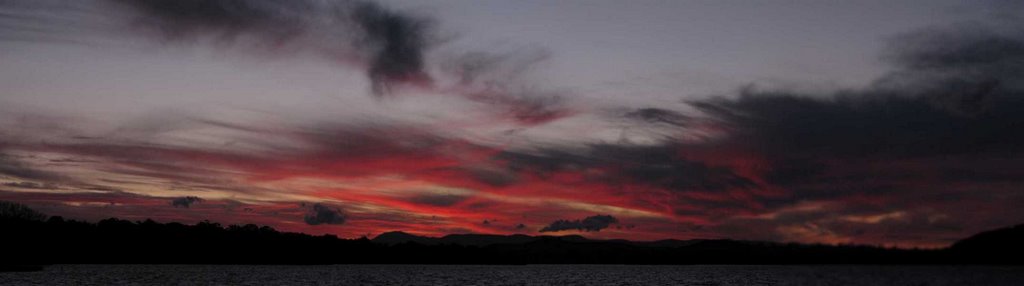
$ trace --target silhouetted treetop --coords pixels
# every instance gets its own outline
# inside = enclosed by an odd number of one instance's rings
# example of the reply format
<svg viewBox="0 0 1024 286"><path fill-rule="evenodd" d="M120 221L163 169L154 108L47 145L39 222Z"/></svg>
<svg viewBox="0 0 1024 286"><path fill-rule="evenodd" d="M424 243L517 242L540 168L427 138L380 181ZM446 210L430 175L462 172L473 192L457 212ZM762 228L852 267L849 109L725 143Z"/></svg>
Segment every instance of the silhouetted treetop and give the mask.
<svg viewBox="0 0 1024 286"><path fill-rule="evenodd" d="M48 216L42 213L36 211L22 204L13 202L4 201L0 201L0 220L16 220L39 221L47 220Z"/></svg>

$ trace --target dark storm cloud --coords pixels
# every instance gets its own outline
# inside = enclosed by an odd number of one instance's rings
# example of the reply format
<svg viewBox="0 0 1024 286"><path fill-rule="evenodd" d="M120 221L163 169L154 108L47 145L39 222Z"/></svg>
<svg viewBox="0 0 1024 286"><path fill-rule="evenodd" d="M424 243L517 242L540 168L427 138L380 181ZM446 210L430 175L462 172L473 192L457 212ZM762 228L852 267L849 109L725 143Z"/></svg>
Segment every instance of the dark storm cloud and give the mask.
<svg viewBox="0 0 1024 286"><path fill-rule="evenodd" d="M757 183L737 174L729 168L708 165L703 162L690 160L680 156L680 151L683 145L668 142L655 145L592 144L581 148L543 148L534 152L519 152L507 151L498 156L507 163L511 169L524 172L534 172L542 176L559 171L574 171L601 170L602 174L590 179L615 185L624 185L635 184L652 186L679 192L694 191L719 191L735 188L748 188L755 187Z"/></svg>
<svg viewBox="0 0 1024 286"><path fill-rule="evenodd" d="M696 102L692 104L736 131L729 143L744 145L774 154L784 155L788 152L811 153L826 153L832 156L886 155L895 157L945 155L980 154L992 152L1019 153L1024 145L1024 130L1014 127L1024 123L1024 85L1024 44L1021 35L1003 35L983 30L938 30L928 29L896 38L886 57L896 65L896 70L883 78L870 88L827 95L804 94L781 91L765 91L745 90L736 98L720 98Z"/></svg>
<svg viewBox="0 0 1024 286"><path fill-rule="evenodd" d="M983 112L1000 96L1006 96L1008 92L1020 92L1023 83L1020 75L1024 70L1024 32L1001 32L976 25L964 25L951 27L933 28L903 34L893 39L883 58L893 63L898 68L894 72L879 80L877 85L879 90L932 99L938 107L960 114L971 115Z"/></svg>
<svg viewBox="0 0 1024 286"><path fill-rule="evenodd" d="M721 97L689 102L707 116L706 120L727 134L705 145L682 147L683 153L712 149L724 154L753 154L763 166L754 172L766 185L785 188L787 195L760 199L771 219L751 219L740 226L729 226L737 221L726 219L717 231L752 237L766 233L777 235L766 239L816 241L915 241L934 244L969 228L993 227L1020 219L1015 206L1023 199L1012 187L1024 173L1018 168L1024 161L1024 114L1024 34L969 25L919 30L893 38L883 57L893 65L893 70L865 88L825 93L811 93L743 88L736 97ZM809 201L829 202L829 207L812 211L788 212L785 207Z"/></svg>
<svg viewBox="0 0 1024 286"><path fill-rule="evenodd" d="M363 1L311 1L237 0L112 0L117 3L135 8L140 14L139 21L172 38L203 36L213 35L223 40L231 40L243 36L256 36L262 38L262 44L284 49L293 44L312 45L324 45L317 48L329 53L347 50L349 45L367 56L368 72L375 94L384 94L393 83L426 79L424 72L424 53L428 45L429 22L424 18L390 10L376 3Z"/></svg>
<svg viewBox="0 0 1024 286"><path fill-rule="evenodd" d="M1000 32L976 25L963 25L965 26L935 27L901 34L892 39L883 57L903 68L914 70L945 70L952 69L966 72L965 68L976 67L1010 67L1015 65L1014 61L1020 61L1024 51L1024 44L1021 40L1022 35L1017 32Z"/></svg>
<svg viewBox="0 0 1024 286"><path fill-rule="evenodd" d="M309 213L306 214L304 218L305 223L310 225L331 224L335 225L344 224L348 218L337 208L333 208L319 203L315 203Z"/></svg>
<svg viewBox="0 0 1024 286"><path fill-rule="evenodd" d="M1001 94L992 99L994 103L986 112L966 117L937 108L931 98L895 96L884 97L867 94L826 98L775 92L748 92L735 99L722 99L705 101L694 104L733 129L728 143L754 148L772 155L784 155L790 151L805 154L827 154L836 156L878 155L887 154L898 157L1011 151L1015 152L1024 140L1024 134L1012 127L1024 123L1024 118L1019 111L1024 105L1022 98L1008 94Z"/></svg>
<svg viewBox="0 0 1024 286"><path fill-rule="evenodd" d="M171 204L171 205L175 207L190 208L190 206L196 203L199 203L203 201L201 198L193 196L187 196L185 197L181 197L172 199Z"/></svg>
<svg viewBox="0 0 1024 286"><path fill-rule="evenodd" d="M356 4L354 11L354 17L365 33L367 42L374 50L369 71L370 76L373 81L375 92L379 94L386 92L390 83L421 79L426 77L423 71L424 63L424 54L428 41L426 34L429 22L424 19L388 10L375 3L363 2Z"/></svg>
<svg viewBox="0 0 1024 286"><path fill-rule="evenodd" d="M1005 183L1020 184L1024 183L1024 177L1013 170L1008 168L995 170L980 170L976 168L958 167L945 169L941 175L940 180L952 182L959 182Z"/></svg>
<svg viewBox="0 0 1024 286"><path fill-rule="evenodd" d="M340 63L354 59L365 64L376 94L383 94L395 83L429 80L424 72L424 53L430 42L430 22L426 18L391 10L370 1L297 0L287 1L265 0L47 0L34 3L24 3L17 1L0 1L0 36L40 40L63 37L67 38L82 37L82 34L133 30L144 35L155 36L161 41L173 43L210 42L217 45L268 53L310 52Z"/></svg>
<svg viewBox="0 0 1024 286"><path fill-rule="evenodd" d="M763 186L748 174L740 174L732 167L725 165L710 165L715 161L705 161L687 158L686 154L692 146L677 142L666 141L650 145L601 143L582 146L552 146L524 151L505 151L498 155L498 162L504 162L509 169L515 172L535 175L544 180L556 181L571 188L583 184L593 184L611 189L614 194L627 198L637 205L656 207L676 215L706 218L733 215L763 206L758 199L764 195L758 192ZM565 179L556 175L567 174L581 174Z"/></svg>
<svg viewBox="0 0 1024 286"><path fill-rule="evenodd" d="M540 232L555 232L569 230L574 230L591 232L595 232L609 227L611 224L618 223L618 220L614 217L610 215L597 215L588 217L581 220L559 220L555 221L541 229Z"/></svg>

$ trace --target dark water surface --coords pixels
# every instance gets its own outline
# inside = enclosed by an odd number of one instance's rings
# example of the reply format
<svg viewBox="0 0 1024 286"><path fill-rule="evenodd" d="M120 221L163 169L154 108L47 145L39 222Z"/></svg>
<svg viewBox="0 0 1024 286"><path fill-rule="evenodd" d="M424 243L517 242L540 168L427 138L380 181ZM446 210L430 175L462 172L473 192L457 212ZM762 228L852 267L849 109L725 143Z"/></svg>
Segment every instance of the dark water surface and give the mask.
<svg viewBox="0 0 1024 286"><path fill-rule="evenodd" d="M516 266L434 265L336 265L314 266L180 265L53 265L40 272L20 273L0 273L0 285L554 285L558 286L575 285L1024 285L1024 267L976 266L764 266L718 265L656 266L610 265L538 265Z"/></svg>

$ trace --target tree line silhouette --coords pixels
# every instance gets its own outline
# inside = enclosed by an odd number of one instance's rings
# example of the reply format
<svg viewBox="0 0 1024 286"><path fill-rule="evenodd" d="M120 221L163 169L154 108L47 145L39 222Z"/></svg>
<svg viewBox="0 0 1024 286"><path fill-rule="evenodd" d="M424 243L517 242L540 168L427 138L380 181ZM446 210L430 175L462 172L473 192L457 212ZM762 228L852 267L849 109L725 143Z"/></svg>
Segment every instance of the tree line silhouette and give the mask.
<svg viewBox="0 0 1024 286"><path fill-rule="evenodd" d="M18 203L0 202L0 241L6 250L2 264L122 264L464 264L805 264L1021 264L1024 225L982 233L963 240L946 249L905 249L847 245L820 245L728 240L667 240L648 242L635 242L623 240L592 240L577 236L478 235L471 234L451 235L439 238L422 237L398 232L385 233L376 238L342 239L332 235L316 236L298 233L280 232L268 226L246 225L223 225L207 221L191 225L176 223L160 223L149 220L135 222L112 218L93 223L46 216Z"/></svg>

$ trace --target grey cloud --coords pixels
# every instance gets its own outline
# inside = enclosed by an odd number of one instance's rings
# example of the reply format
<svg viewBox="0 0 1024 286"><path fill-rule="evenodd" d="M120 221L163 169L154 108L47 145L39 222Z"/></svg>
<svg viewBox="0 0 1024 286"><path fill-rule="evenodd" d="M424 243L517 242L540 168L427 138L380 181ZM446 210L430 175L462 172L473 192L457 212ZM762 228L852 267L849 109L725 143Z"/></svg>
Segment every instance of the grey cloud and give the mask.
<svg viewBox="0 0 1024 286"><path fill-rule="evenodd" d="M667 109L650 107L646 108L642 108L630 111L624 114L623 117L634 120L654 124L666 124L672 126L682 127L687 125L691 118L679 112Z"/></svg>
<svg viewBox="0 0 1024 286"><path fill-rule="evenodd" d="M520 78L539 64L550 58L550 52L540 48L525 48L502 51L494 51L501 48L495 48L486 52L480 51L471 51L447 56L441 66L448 74L455 75L463 85L482 85L504 83L512 79Z"/></svg>
<svg viewBox="0 0 1024 286"><path fill-rule="evenodd" d="M618 220L614 217L610 215L596 215L594 216L587 217L581 220L557 220L541 229L540 232L555 232L569 230L574 230L591 232L595 232L609 227L611 224L618 223Z"/></svg>
<svg viewBox="0 0 1024 286"><path fill-rule="evenodd" d="M46 183L24 182L10 182L2 184L3 186L20 188L27 189L37 189L52 190L57 189L60 187L53 183Z"/></svg>
<svg viewBox="0 0 1024 286"><path fill-rule="evenodd" d="M506 170L495 168L484 168L466 167L459 170L462 171L473 177L477 181L496 187L503 187L513 185L519 181L519 178L513 173Z"/></svg>
<svg viewBox="0 0 1024 286"><path fill-rule="evenodd" d="M534 125L548 122L573 114L563 101L564 92L538 87L521 76L536 63L548 58L547 52L541 49L508 52L472 51L439 59L436 75L428 75L426 52L443 42L436 31L433 18L391 9L372 1L356 0L102 0L41 0L37 2L0 1L0 41L45 41L60 39L96 38L101 34L113 42L126 36L145 37L158 44L201 45L261 56L300 55L313 55L335 63L353 65L366 71L374 94L380 96L390 94L396 85L409 84L457 94L467 99L489 105L495 109L495 115L525 125ZM433 77L455 77L459 82L449 87L436 87Z"/></svg>
<svg viewBox="0 0 1024 286"><path fill-rule="evenodd" d="M198 203L204 201L201 198L193 196L188 196L184 197L181 197L172 199L171 204L171 205L175 207L190 208L192 204Z"/></svg>
<svg viewBox="0 0 1024 286"><path fill-rule="evenodd" d="M52 172L36 169L10 156L0 153L0 174L30 180L46 181L49 182L64 181L69 180L65 176Z"/></svg>
<svg viewBox="0 0 1024 286"><path fill-rule="evenodd" d="M74 38L86 34L96 34L132 31L141 36L150 36L163 43L206 43L266 54L295 53L311 53L339 63L345 62L347 58L354 58L366 65L368 74L378 95L387 91L387 87L400 82L425 79L423 54L430 44L430 27L426 18L391 10L374 2L354 0L298 0L286 1L264 0L43 0L35 2L0 1L0 39L27 39L40 41L53 38Z"/></svg>
<svg viewBox="0 0 1024 286"><path fill-rule="evenodd" d="M485 52L479 51L471 51L443 57L439 67L444 74L455 77L458 81L459 90L467 99L496 107L496 113L503 118L515 121L524 125L534 125L553 121L573 113L565 99L566 91L540 87L531 81L529 71L533 70L550 57L550 53L544 49L534 47L528 48L509 49L505 47L495 47Z"/></svg>
<svg viewBox="0 0 1024 286"><path fill-rule="evenodd" d="M337 208L333 208L319 203L315 203L309 213L306 214L304 218L304 222L310 225L316 225L327 224L338 225L346 223L347 217Z"/></svg>
<svg viewBox="0 0 1024 286"><path fill-rule="evenodd" d="M422 195L418 195L411 198L410 201L414 203L441 207L445 207L452 206L466 200L468 196L448 194L424 194Z"/></svg>

